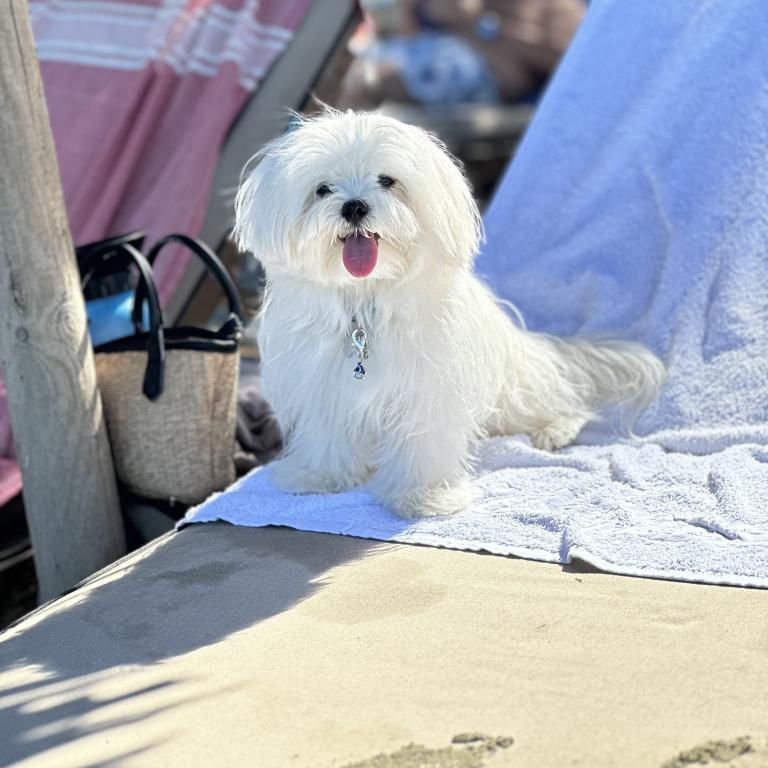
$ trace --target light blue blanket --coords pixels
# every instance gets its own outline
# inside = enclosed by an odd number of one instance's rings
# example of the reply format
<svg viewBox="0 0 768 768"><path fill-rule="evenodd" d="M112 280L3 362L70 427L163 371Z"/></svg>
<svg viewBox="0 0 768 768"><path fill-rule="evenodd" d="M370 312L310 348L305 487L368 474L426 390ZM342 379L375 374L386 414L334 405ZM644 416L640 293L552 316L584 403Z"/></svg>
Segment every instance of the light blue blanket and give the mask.
<svg viewBox="0 0 768 768"><path fill-rule="evenodd" d="M576 556L612 572L768 587L768 89L768 3L764 0L680 0L654 4L643 0L596 0L544 99L533 123L486 215L487 243L477 267L499 294L517 304L531 328L560 334L607 332L648 342L669 365L669 379L658 401L635 425L640 441L622 439L600 424L586 431L580 444L553 455L534 450L524 437L498 438L480 444L474 507L455 517L414 522L397 520L361 491L333 496L288 496L271 489L267 472L257 472L189 514L186 522L219 519L246 525L282 524L298 528L568 562Z"/></svg>

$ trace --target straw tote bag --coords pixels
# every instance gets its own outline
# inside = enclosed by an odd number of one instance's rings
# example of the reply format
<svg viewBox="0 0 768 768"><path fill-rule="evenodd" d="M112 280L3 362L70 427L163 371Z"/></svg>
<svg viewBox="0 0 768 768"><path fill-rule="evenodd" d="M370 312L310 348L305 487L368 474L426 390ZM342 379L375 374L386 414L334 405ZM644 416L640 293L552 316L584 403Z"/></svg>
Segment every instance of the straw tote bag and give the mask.
<svg viewBox="0 0 768 768"><path fill-rule="evenodd" d="M235 480L234 449L240 338L242 334L242 310L234 284L217 256L200 241L181 235L169 235L156 243L146 258L128 242L112 248L112 257L130 260L139 272L131 316L136 333L99 345L94 349L97 377L118 478L130 491L140 496L194 504ZM166 328L150 265L163 247L172 242L181 243L199 257L224 290L228 303L229 317L217 331L193 327ZM143 302L148 304L148 328L143 328ZM88 256L92 263L97 264L98 250ZM89 269L83 269L83 283L88 283Z"/></svg>

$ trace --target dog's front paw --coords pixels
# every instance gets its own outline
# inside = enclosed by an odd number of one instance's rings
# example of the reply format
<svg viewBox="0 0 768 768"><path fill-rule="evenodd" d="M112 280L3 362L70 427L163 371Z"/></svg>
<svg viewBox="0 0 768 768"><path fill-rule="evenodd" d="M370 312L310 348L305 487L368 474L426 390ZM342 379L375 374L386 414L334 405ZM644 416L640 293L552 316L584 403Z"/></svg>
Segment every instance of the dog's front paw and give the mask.
<svg viewBox="0 0 768 768"><path fill-rule="evenodd" d="M575 440L586 423L583 417L577 418L566 418L554 421L531 433L531 441L534 447L541 450L552 451L567 446Z"/></svg>
<svg viewBox="0 0 768 768"><path fill-rule="evenodd" d="M464 510L469 506L472 500L472 494L470 488L465 485L451 487L425 488L414 489L391 501L390 506L398 516L408 519L451 515Z"/></svg>
<svg viewBox="0 0 768 768"><path fill-rule="evenodd" d="M291 493L301 494L322 493L334 493L347 490L356 484L352 479L335 476L318 470L305 467L285 457L276 461L269 465L269 477L273 485L279 489Z"/></svg>

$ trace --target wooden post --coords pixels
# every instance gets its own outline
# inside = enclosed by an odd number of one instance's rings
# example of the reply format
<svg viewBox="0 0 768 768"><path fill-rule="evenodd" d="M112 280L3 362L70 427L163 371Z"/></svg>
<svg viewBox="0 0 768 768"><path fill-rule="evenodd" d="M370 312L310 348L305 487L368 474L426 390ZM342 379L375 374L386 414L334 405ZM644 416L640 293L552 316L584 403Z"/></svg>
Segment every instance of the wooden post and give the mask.
<svg viewBox="0 0 768 768"><path fill-rule="evenodd" d="M33 548L41 601L55 596L125 552L125 541L111 456L102 413L84 307L28 13L26 0L0 0L0 350L24 488L23 493Z"/></svg>

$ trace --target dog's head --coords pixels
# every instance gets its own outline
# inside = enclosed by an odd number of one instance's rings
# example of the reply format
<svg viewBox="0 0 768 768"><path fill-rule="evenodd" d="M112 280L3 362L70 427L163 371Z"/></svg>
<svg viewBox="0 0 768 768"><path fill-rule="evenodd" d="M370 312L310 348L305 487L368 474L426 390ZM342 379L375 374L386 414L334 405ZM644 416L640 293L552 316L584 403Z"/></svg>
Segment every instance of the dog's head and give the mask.
<svg viewBox="0 0 768 768"><path fill-rule="evenodd" d="M407 280L436 270L468 268L478 248L481 235L480 216L465 177L439 141L425 131L379 114L327 111L319 116L301 120L299 127L270 143L254 158L255 164L246 172L237 196L235 234L241 249L252 251L264 264L269 274L283 273L298 276L325 285L346 286L359 280Z"/></svg>

